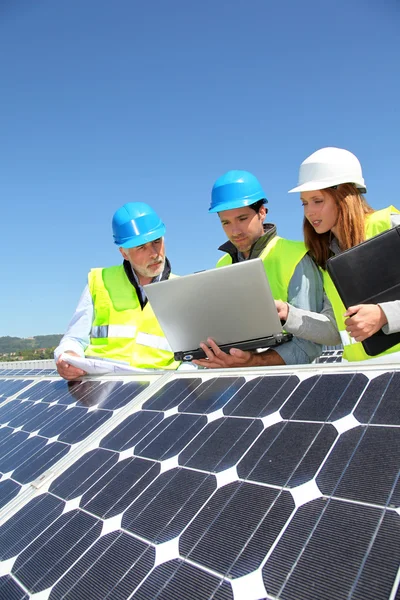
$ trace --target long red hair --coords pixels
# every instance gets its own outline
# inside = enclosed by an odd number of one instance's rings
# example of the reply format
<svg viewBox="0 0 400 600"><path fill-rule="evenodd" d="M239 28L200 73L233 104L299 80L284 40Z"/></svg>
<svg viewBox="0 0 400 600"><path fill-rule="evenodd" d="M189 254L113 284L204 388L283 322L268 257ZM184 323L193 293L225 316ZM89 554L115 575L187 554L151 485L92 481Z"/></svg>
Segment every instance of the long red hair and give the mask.
<svg viewBox="0 0 400 600"><path fill-rule="evenodd" d="M370 206L354 184L347 183L336 186L338 188L328 188L320 191L331 196L338 208L337 228L340 232L340 244L341 250L346 250L360 243L365 240L365 216L374 212L374 209ZM320 267L325 268L328 258L333 255L329 247L332 236L331 230L322 234L318 234L306 218L304 218L303 227L305 244L310 254L315 260Z"/></svg>

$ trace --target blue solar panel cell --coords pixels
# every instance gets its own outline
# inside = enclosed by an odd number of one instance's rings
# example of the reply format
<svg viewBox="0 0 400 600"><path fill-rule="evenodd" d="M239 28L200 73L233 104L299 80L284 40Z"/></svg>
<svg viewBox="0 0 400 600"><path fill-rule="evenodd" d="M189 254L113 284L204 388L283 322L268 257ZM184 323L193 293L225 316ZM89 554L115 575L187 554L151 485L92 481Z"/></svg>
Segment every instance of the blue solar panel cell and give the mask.
<svg viewBox="0 0 400 600"><path fill-rule="evenodd" d="M29 454L29 449L27 452L22 463L16 468L12 475L13 479L23 484L31 482L48 470L59 460L69 452L71 446L58 442L54 442L35 449L36 451ZM29 442L36 438L30 438Z"/></svg>
<svg viewBox="0 0 400 600"><path fill-rule="evenodd" d="M400 559L400 548L398 543L399 529L398 517L394 512L383 514L383 510L376 507L349 503L334 499L326 500L321 498L313 501L299 508L263 568L263 573L266 590L274 597L293 600L299 598L306 600L342 600L343 598L381 600L388 600ZM385 572L384 579L374 564L368 579L372 580L376 577L372 589L367 589L364 566L364 558L372 550L377 555L381 556L380 562ZM381 542L386 539L387 547Z"/></svg>
<svg viewBox="0 0 400 600"><path fill-rule="evenodd" d="M326 374L312 377L302 382L293 393L281 410L281 414L284 419L309 420L316 420L321 421L338 419L351 411L359 399L361 393L368 383L368 379L364 375L358 374Z"/></svg>
<svg viewBox="0 0 400 600"><path fill-rule="evenodd" d="M396 449L400 449L400 429L392 427L356 427L343 434L327 459L317 479L317 483L323 493L351 500L368 502L385 506L391 502L391 496L399 474L399 457ZM370 482L374 482L373 487Z"/></svg>
<svg viewBox="0 0 400 600"><path fill-rule="evenodd" d="M160 423L143 439L135 446L135 455L155 460L164 460L176 456L192 439L206 424L207 420L205 416L192 415L186 414L176 414L165 419Z"/></svg>
<svg viewBox="0 0 400 600"><path fill-rule="evenodd" d="M92 406L99 403L100 398L97 392L102 385L100 381L75 381L69 382L63 381L54 383L59 386L59 395L58 399L52 390L50 393L52 398L51 402L57 401L60 404L69 405L77 403L81 406Z"/></svg>
<svg viewBox="0 0 400 600"><path fill-rule="evenodd" d="M124 514L122 521L123 528L139 536L157 544L164 543L180 535L191 520L216 490L217 484L214 476L181 468L175 468L162 474L135 500Z"/></svg>
<svg viewBox="0 0 400 600"><path fill-rule="evenodd" d="M248 574L258 568L295 508L294 502L290 493L270 488L236 481L222 487L221 486L181 536L179 545L181 556L189 559L224 576L236 578Z"/></svg>
<svg viewBox="0 0 400 600"><path fill-rule="evenodd" d="M63 434L80 422L87 414L87 409L80 407L72 407L67 410L66 406L59 405L49 406L48 418L44 422L44 426L39 429L38 434L46 438L52 438L58 436L62 439Z"/></svg>
<svg viewBox="0 0 400 600"><path fill-rule="evenodd" d="M143 408L147 410L155 410L166 411L176 406L181 402L194 390L203 382L200 378L191 378L189 379L179 379L169 382L153 395L149 400L144 403Z"/></svg>
<svg viewBox="0 0 400 600"><path fill-rule="evenodd" d="M86 413L67 428L62 431L62 433L58 434L58 439L68 444L75 444L85 439L106 421L111 418L113 412L100 409L93 412ZM79 408L79 412L83 412L83 409Z"/></svg>
<svg viewBox="0 0 400 600"><path fill-rule="evenodd" d="M39 414L38 418L34 417L26 422L23 426L21 430L32 432L39 432L40 430L42 436L47 437L45 432L47 427L53 427L53 421L57 421L66 415L66 407L61 405L51 405L43 403L44 411ZM38 406L42 404L42 403L35 405ZM50 435L49 437L54 437Z"/></svg>
<svg viewBox="0 0 400 600"><path fill-rule="evenodd" d="M399 402L400 396L399 392L400 386L400 372L395 373L386 373L377 377L371 381L354 413L355 417L362 423L400 425L400 419Z"/></svg>
<svg viewBox="0 0 400 600"><path fill-rule="evenodd" d="M2 424L7 424L13 419L24 412L29 405L25 403L18 400L14 400L7 402L1 406L0 411L0 418Z"/></svg>
<svg viewBox="0 0 400 600"><path fill-rule="evenodd" d="M13 498L17 495L21 487L18 483L9 479L5 479L4 481L0 481L0 510L4 506Z"/></svg>
<svg viewBox="0 0 400 600"><path fill-rule="evenodd" d="M240 459L248 448L262 431L263 427L261 420L246 419L227 417L223 417L206 425L196 437L179 456L179 465L212 472L219 472L234 466Z"/></svg>
<svg viewBox="0 0 400 600"><path fill-rule="evenodd" d="M29 596L24 591L15 581L13 578L8 575L0 578L0 598L3 600L28 600Z"/></svg>
<svg viewBox="0 0 400 600"><path fill-rule="evenodd" d="M104 409L115 410L124 406L139 394L145 390L149 385L147 381L143 381L139 382L131 382L123 385L122 382L118 382L117 386L113 381L102 385L106 387L110 386L110 390L107 389L107 394L104 400L100 400L99 406Z"/></svg>
<svg viewBox="0 0 400 600"><path fill-rule="evenodd" d="M301 485L313 479L338 435L336 429L331 425L322 425L318 423L288 422L273 425L265 430L238 465L238 474L242 479L291 488Z"/></svg>
<svg viewBox="0 0 400 600"><path fill-rule="evenodd" d="M120 531L115 531L100 538L86 554L54 587L50 595L50 600L67 600L109 598L115 600L124 600L129 598L132 592L149 572L154 564L155 550L147 544Z"/></svg>
<svg viewBox="0 0 400 600"><path fill-rule="evenodd" d="M392 597L392 583L398 573L398 569L400 562L399 542L400 536L399 519L398 515L393 511L386 511L371 541L371 545L367 550L363 559L366 561L358 571L358 576L352 590L354 600L385 600ZM394 599L399 599L400 587L397 593Z"/></svg>
<svg viewBox="0 0 400 600"><path fill-rule="evenodd" d="M55 521L61 515L66 503L49 494L46 494L33 499L2 525L0 527L0 552L1 560L4 561L16 556L22 551L42 532Z"/></svg>
<svg viewBox="0 0 400 600"><path fill-rule="evenodd" d="M80 458L50 485L49 491L66 500L72 499L82 495L108 471L113 465L117 463L119 454L100 449L95 449L85 454Z"/></svg>
<svg viewBox="0 0 400 600"><path fill-rule="evenodd" d="M232 416L255 417L263 418L279 410L299 383L298 377L294 376L272 376L270 377L258 377L250 380L241 388L223 409L224 414Z"/></svg>
<svg viewBox="0 0 400 600"><path fill-rule="evenodd" d="M242 377L228 377L223 379L214 378L203 383L187 396L179 405L179 411L201 414L208 414L223 408L225 405L244 384L246 380Z"/></svg>
<svg viewBox="0 0 400 600"><path fill-rule="evenodd" d="M101 521L79 510L72 510L62 515L35 539L31 543L17 558L12 568L12 572L24 586L34 593L42 591L53 585L100 536L102 527Z"/></svg>
<svg viewBox="0 0 400 600"><path fill-rule="evenodd" d="M22 431L37 432L44 429L45 426L59 415L65 412L65 407L56 405L50 406L44 403L39 402L33 404L29 418L25 420L22 426Z"/></svg>
<svg viewBox="0 0 400 600"><path fill-rule="evenodd" d="M35 380L27 380L23 379L23 380L6 379L4 380L0 380L0 402L7 398L8 398L16 394L21 390L31 384Z"/></svg>
<svg viewBox="0 0 400 600"><path fill-rule="evenodd" d="M35 385L30 388L19 393L18 396L19 399L28 399L32 401L39 400L45 397L47 393L55 389L55 382L48 380L44 380L42 381L38 381ZM65 387L65 383L61 382L58 383Z"/></svg>
<svg viewBox="0 0 400 600"><path fill-rule="evenodd" d="M36 430L32 428L31 423L41 423L43 418L43 414L47 409L46 405L39 403L35 404L35 403L22 402L21 405L22 410L17 413L13 418L8 421L8 426L15 428L22 427L26 431L31 432ZM9 403L13 405L13 402Z"/></svg>
<svg viewBox="0 0 400 600"><path fill-rule="evenodd" d="M132 448L141 440L158 424L163 420L163 414L159 412L149 411L141 411L128 417L119 425L108 434L101 440L100 447L118 451L123 451L127 449Z"/></svg>
<svg viewBox="0 0 400 600"><path fill-rule="evenodd" d="M13 471L16 469L27 460L31 460L38 452L41 452L46 444L46 439L35 436L29 439L29 433L18 431L13 433L7 441L7 450L2 455L0 462L0 471L3 473L8 473Z"/></svg>
<svg viewBox="0 0 400 600"><path fill-rule="evenodd" d="M188 564L181 560L177 559L159 565L150 575L133 595L131 600L192 600L196 598L203 600L233 600L233 596L230 585L213 574L201 570L194 565Z"/></svg>
<svg viewBox="0 0 400 600"><path fill-rule="evenodd" d="M138 458L132 457L119 462L103 475L83 496L81 500L80 505L83 509L104 519L110 518L123 512L152 481L156 478L160 471L160 464L155 462Z"/></svg>

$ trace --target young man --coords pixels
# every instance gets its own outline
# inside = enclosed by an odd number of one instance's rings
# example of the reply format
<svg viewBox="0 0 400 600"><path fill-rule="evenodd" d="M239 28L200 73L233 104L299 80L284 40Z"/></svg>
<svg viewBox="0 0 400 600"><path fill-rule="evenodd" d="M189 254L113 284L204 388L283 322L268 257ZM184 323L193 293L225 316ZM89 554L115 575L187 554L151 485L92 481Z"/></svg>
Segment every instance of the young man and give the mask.
<svg viewBox="0 0 400 600"><path fill-rule="evenodd" d="M86 374L84 371L69 364L60 358L62 352L83 356L123 361L133 367L159 369L176 369L180 363L175 361L168 344L144 293L143 286L156 281L168 279L171 273L170 263L166 257L164 243L165 226L153 209L145 203L137 202L126 204L115 212L112 223L114 241L124 259L122 265L106 268L92 269L88 276L88 283L84 290L74 315L63 338L55 352L56 367L62 378L72 380Z"/></svg>
<svg viewBox="0 0 400 600"><path fill-rule="evenodd" d="M213 186L210 213L217 212L226 235L230 240L218 248L226 253L217 263L218 267L245 260L260 257L263 261L275 301L288 302L297 308L319 312L323 306L323 295L322 278L316 265L308 255L303 243L286 240L277 236L276 225L263 223L268 211L265 205L267 201L266 196L257 178L247 171L229 171L217 180ZM294 337L291 341L261 353L247 352L232 348L229 354L222 352L212 339L200 345L208 358L192 362L202 367L213 368L242 367L309 363L321 354L322 345Z"/></svg>

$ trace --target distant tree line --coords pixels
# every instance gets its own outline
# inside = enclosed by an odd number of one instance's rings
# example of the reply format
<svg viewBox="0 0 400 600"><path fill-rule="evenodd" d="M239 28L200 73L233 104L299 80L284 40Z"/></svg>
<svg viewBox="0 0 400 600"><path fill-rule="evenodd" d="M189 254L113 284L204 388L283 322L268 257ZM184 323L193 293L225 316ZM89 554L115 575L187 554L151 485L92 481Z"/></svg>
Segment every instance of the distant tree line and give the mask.
<svg viewBox="0 0 400 600"><path fill-rule="evenodd" d="M14 352L9 354L6 353L0 354L0 362L9 362L18 361L37 360L50 359L54 358L54 353L55 347L52 348L44 349L29 350L25 349L18 352Z"/></svg>
<svg viewBox="0 0 400 600"><path fill-rule="evenodd" d="M62 337L62 334L53 334L49 335L36 336L31 338L23 338L7 336L0 337L0 354L22 353L26 354L32 352L32 357L38 359L38 354L33 352L41 349L46 350L52 350L58 345ZM0 360L9 360L8 358L0 357Z"/></svg>

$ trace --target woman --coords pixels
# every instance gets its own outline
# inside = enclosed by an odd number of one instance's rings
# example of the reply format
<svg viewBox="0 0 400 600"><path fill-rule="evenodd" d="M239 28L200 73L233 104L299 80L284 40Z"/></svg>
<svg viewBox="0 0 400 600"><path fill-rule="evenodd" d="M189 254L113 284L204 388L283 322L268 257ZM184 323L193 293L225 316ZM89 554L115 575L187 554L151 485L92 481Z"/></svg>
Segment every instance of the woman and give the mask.
<svg viewBox="0 0 400 600"><path fill-rule="evenodd" d="M285 329L301 337L329 345L336 345L342 341L344 348L343 358L350 361L370 359L363 349L361 342L381 329L387 334L400 331L400 300L378 304L366 304L350 307L346 310L325 268L328 258L354 246L371 237L400 224L400 211L392 206L376 211L370 207L363 196L366 191L361 166L355 155L344 149L328 147L318 150L301 163L299 174L299 185L289 192L300 192L302 204L304 208L304 239L310 254L323 271L325 295L324 309L321 314L300 311L285 303L276 302L280 318L286 321ZM400 343L385 352L384 356L398 352L400 358ZM353 344L351 338L357 342Z"/></svg>

